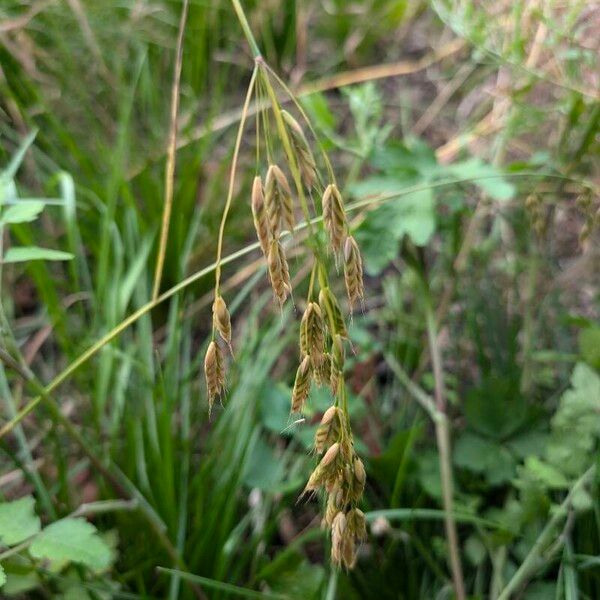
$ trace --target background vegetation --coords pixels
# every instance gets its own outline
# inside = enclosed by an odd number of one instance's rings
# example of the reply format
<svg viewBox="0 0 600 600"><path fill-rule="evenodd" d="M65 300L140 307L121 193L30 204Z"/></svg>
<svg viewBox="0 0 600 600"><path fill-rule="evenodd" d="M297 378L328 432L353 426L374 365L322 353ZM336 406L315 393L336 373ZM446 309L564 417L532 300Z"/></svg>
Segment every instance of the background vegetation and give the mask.
<svg viewBox="0 0 600 600"><path fill-rule="evenodd" d="M85 598L451 598L454 594L444 531L438 446L424 405L443 394L452 432L454 507L465 586L469 598L592 599L600 597L600 508L597 470L600 429L600 256L598 251L600 118L600 10L592 3L364 0L244 2L249 21L267 62L295 89L330 155L348 201L361 206L349 214L366 263L365 310L354 315L350 332L355 351L348 368L353 426L368 475L364 506L371 528L353 572L332 570L318 501L297 501L314 461L310 449L317 421L329 402L324 390L313 392L305 423L291 422L288 403L297 361L295 309L276 307L257 251L244 251L254 239L249 204L255 144L251 131L244 139L224 254L243 251L225 267L223 284L236 331L227 399L209 420L201 366L211 327L212 266L236 129L252 66L251 55L229 0L191 0L184 33L174 201L160 301L149 306L162 216L171 88L182 2L162 0L10 0L0 5L0 227L2 231L1 391L0 560L6 576L2 596ZM307 284L306 253L292 247L291 265L300 290Z"/></svg>

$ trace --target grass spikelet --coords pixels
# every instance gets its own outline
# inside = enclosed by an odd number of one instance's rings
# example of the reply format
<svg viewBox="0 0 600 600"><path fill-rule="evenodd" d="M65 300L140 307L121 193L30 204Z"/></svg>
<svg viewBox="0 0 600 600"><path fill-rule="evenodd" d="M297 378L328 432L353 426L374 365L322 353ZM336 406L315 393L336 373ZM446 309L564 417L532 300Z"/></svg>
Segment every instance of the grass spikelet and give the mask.
<svg viewBox="0 0 600 600"><path fill-rule="evenodd" d="M340 385L340 383L343 379L343 372L345 356L343 341L342 337L339 334L333 335L331 357L330 380L330 386L333 394L336 395Z"/></svg>
<svg viewBox="0 0 600 600"><path fill-rule="evenodd" d="M209 345L205 357L204 366L209 406L209 413L211 410L215 399L221 395L224 389L225 378L224 365L224 359L221 351L217 343L213 340Z"/></svg>
<svg viewBox="0 0 600 600"><path fill-rule="evenodd" d="M292 192L288 181L284 173L277 165L273 165L272 168L276 183L277 196L280 204L283 222L291 233L293 232L295 225L295 220L293 210Z"/></svg>
<svg viewBox="0 0 600 600"><path fill-rule="evenodd" d="M366 480L366 472L364 466L362 462L359 458L355 456L353 463L352 493L352 499L357 502L362 496Z"/></svg>
<svg viewBox="0 0 600 600"><path fill-rule="evenodd" d="M348 338L348 334L344 319L338 302L328 286L320 290L319 297L319 304L324 314L327 314L328 318L328 322L333 330L330 334L334 335L338 335L344 338Z"/></svg>
<svg viewBox="0 0 600 600"><path fill-rule="evenodd" d="M313 186L316 180L316 163L305 135L301 127L294 117L290 113L285 110L281 110L281 114L288 129L293 147L297 155L297 159L305 186L310 190Z"/></svg>
<svg viewBox="0 0 600 600"><path fill-rule="evenodd" d="M323 221L329 237L332 248L336 253L341 251L344 238L347 228L347 222L342 198L340 192L335 184L331 184L326 187L322 200Z"/></svg>
<svg viewBox="0 0 600 600"><path fill-rule="evenodd" d="M329 385L331 380L332 358L329 353L324 353L314 366L314 374L317 385L321 386L325 385Z"/></svg>
<svg viewBox="0 0 600 600"><path fill-rule="evenodd" d="M366 524L366 519L364 514L359 508L353 508L346 514L347 525L349 532L359 540L365 540L367 535Z"/></svg>
<svg viewBox="0 0 600 600"><path fill-rule="evenodd" d="M270 236L269 227L269 223L265 206L262 180L260 176L255 176L252 188L251 205L254 224L259 242L264 255L267 256L269 249L269 240Z"/></svg>
<svg viewBox="0 0 600 600"><path fill-rule="evenodd" d="M358 245L352 236L347 236L344 246L344 272L346 288L351 310L352 311L355 304L363 299L364 295L363 273L362 260Z"/></svg>
<svg viewBox="0 0 600 600"><path fill-rule="evenodd" d="M282 245L277 239L271 239L268 257L268 269L272 287L275 295L280 304L282 306L288 296L291 292L291 284L288 265Z"/></svg>
<svg viewBox="0 0 600 600"><path fill-rule="evenodd" d="M310 355L314 367L317 368L320 364L322 360L324 352L325 330L325 326L321 310L318 304L314 302L309 302L302 318L301 325L300 341L301 351L303 355Z"/></svg>
<svg viewBox="0 0 600 600"><path fill-rule="evenodd" d="M214 300L212 309L213 311L213 325L223 339L227 344L231 352L233 353L231 344L232 334L231 321L230 314L227 308L226 304L221 295L218 295Z"/></svg>
<svg viewBox="0 0 600 600"><path fill-rule="evenodd" d="M283 223L291 233L295 226L295 220L293 212L293 205L291 188L283 171L277 165L271 164L268 169L265 184L265 203L269 226L273 237L278 237Z"/></svg>
<svg viewBox="0 0 600 600"><path fill-rule="evenodd" d="M305 356L297 370L296 376L292 393L291 412L294 413L302 412L305 403L308 397L310 390L311 380L310 376L311 372L311 362L309 356Z"/></svg>
<svg viewBox="0 0 600 600"><path fill-rule="evenodd" d="M331 406L324 413L315 435L315 449L318 454L323 453L326 447L333 443L339 436L341 428L341 412L339 408L335 406Z"/></svg>
<svg viewBox="0 0 600 600"><path fill-rule="evenodd" d="M278 239L280 234L281 228L282 211L277 182L274 169L275 165L270 165L268 169L265 181L265 185L264 202L266 210L270 232L272 238Z"/></svg>
<svg viewBox="0 0 600 600"><path fill-rule="evenodd" d="M332 552L331 550L332 561L338 566L342 563L344 542L346 537L346 516L342 511L338 512L333 520L332 527Z"/></svg>

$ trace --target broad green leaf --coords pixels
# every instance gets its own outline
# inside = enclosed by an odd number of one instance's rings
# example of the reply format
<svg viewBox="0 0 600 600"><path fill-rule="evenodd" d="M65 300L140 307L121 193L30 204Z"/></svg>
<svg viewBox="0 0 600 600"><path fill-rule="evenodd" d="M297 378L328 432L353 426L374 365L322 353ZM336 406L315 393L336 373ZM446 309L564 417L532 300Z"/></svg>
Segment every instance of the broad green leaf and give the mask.
<svg viewBox="0 0 600 600"><path fill-rule="evenodd" d="M436 223L433 192L429 189L418 190L389 201L368 213L356 234L361 250L366 270L371 275L377 275L392 261L398 256L399 244L405 234L409 236L416 245L421 246L427 244L435 230ZM364 183L368 183L375 194L398 190L399 184L394 184L392 178L373 178ZM366 191L366 186L361 186L361 190Z"/></svg>
<svg viewBox="0 0 600 600"><path fill-rule="evenodd" d="M262 438L258 438L253 447L247 462L243 477L244 482L247 486L266 491L275 491L280 488L285 474L283 462L281 458L276 456L271 448Z"/></svg>
<svg viewBox="0 0 600 600"><path fill-rule="evenodd" d="M479 187L492 198L499 201L508 200L514 197L515 191L514 185L508 181L499 169L476 158L471 158L462 162L451 164L446 167L446 172L450 174L457 179L468 180L473 184Z"/></svg>
<svg viewBox="0 0 600 600"><path fill-rule="evenodd" d="M532 456L526 459L525 464L525 468L527 472L532 478L540 483L544 486L551 489L563 489L568 487L569 482L560 470L536 457Z"/></svg>
<svg viewBox="0 0 600 600"><path fill-rule="evenodd" d="M579 363L575 366L571 380L571 388L564 392L560 400L558 408L552 420L552 434L547 453L548 461L558 469L567 475L573 477L579 476L591 461L600 435L600 377L591 367L584 363Z"/></svg>
<svg viewBox="0 0 600 600"><path fill-rule="evenodd" d="M71 260L74 256L73 254L61 251L33 246L27 246L25 247L13 247L8 249L2 260L3 263L14 263L27 262L35 260L41 260L58 261Z"/></svg>
<svg viewBox="0 0 600 600"><path fill-rule="evenodd" d="M600 326L591 326L585 328L580 331L578 340L580 353L583 359L591 366L600 370Z"/></svg>
<svg viewBox="0 0 600 600"><path fill-rule="evenodd" d="M497 442L482 437L470 432L466 432L457 439L454 450L454 463L458 466L483 475L491 485L498 485L509 481L515 475L515 461L507 450Z"/></svg>
<svg viewBox="0 0 600 600"><path fill-rule="evenodd" d="M83 564L96 571L101 571L107 568L111 562L111 550L104 540L98 535L95 527L85 519L79 518L65 518L49 525L35 538L29 549L31 554L34 558L60 562L74 562Z"/></svg>
<svg viewBox="0 0 600 600"><path fill-rule="evenodd" d="M28 202L20 202L6 208L0 216L0 222L11 224L29 222L34 221L44 208L44 203L39 201L30 201Z"/></svg>
<svg viewBox="0 0 600 600"><path fill-rule="evenodd" d="M35 500L32 496L27 496L11 502L0 503L0 541L3 545L10 546L17 544L34 535L40 531L41 526L40 519L34 512Z"/></svg>

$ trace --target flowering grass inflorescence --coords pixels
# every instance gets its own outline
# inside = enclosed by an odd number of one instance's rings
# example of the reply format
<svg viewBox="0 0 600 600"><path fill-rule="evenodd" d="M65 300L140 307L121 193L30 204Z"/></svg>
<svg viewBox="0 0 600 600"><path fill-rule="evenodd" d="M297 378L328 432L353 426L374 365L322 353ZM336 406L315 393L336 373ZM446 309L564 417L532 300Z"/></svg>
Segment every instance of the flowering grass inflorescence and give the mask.
<svg viewBox="0 0 600 600"><path fill-rule="evenodd" d="M299 360L291 400L291 413L302 413L313 385L330 387L333 404L323 415L315 437L315 452L320 458L305 487L304 494L314 494L322 490L326 496L326 507L323 524L331 530L333 563L350 568L355 565L357 544L366 536L365 516L358 507L362 496L366 478L364 465L355 452L348 411L346 386L344 380L345 345L349 343L348 332L341 307L329 284L329 273L342 262L350 312L363 297L362 264L359 247L350 233L341 192L338 188L326 153L321 149L327 176L320 173L308 139L298 121L288 112L281 109L274 86L278 85L291 95L287 88L258 56L246 104L256 81L257 101L262 108L257 114L257 172L266 167L263 178L259 173L254 178L250 204L257 237L266 260L267 271L276 301L281 307L292 294L292 283L281 232L286 230L292 235L296 224L296 210L301 210L308 229L307 246L313 261L305 310L300 321ZM225 362L219 339L231 349L231 320L218 283L221 269L217 268L213 312L213 335L206 354L205 367L209 406L224 393L225 386ZM245 109L241 123L233 159L229 193L222 220L217 259L219 265L225 221L231 200L237 159L246 113ZM314 131L301 108L291 97L316 140ZM263 141L266 157L265 165L261 160ZM316 216L321 225L316 228L312 222ZM291 176L292 186L285 171Z"/></svg>

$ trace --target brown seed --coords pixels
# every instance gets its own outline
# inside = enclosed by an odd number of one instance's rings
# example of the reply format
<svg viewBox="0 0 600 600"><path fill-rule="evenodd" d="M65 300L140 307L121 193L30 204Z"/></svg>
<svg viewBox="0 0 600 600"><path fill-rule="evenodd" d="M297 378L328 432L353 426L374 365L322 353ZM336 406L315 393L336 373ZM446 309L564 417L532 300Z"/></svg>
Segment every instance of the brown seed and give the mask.
<svg viewBox="0 0 600 600"><path fill-rule="evenodd" d="M292 396L291 411L292 413L301 412L308 397L311 383L310 376L311 366L310 357L306 355L298 368L296 375Z"/></svg>
<svg viewBox="0 0 600 600"><path fill-rule="evenodd" d="M213 325L217 330L225 342L228 344L230 351L232 351L231 344L232 332L230 315L225 302L219 294L214 300L212 309L213 311Z"/></svg>
<svg viewBox="0 0 600 600"><path fill-rule="evenodd" d="M325 191L322 200L323 218L324 224L329 236L330 242L335 252L341 251L343 241L347 228L347 222L342 198L340 192L335 184L329 184Z"/></svg>
<svg viewBox="0 0 600 600"><path fill-rule="evenodd" d="M265 207L262 181L260 176L256 176L253 183L251 204L254 224L259 242L264 255L268 255L270 234L269 229L269 224Z"/></svg>
<svg viewBox="0 0 600 600"><path fill-rule="evenodd" d="M284 302L291 291L291 284L288 265L282 245L277 239L271 239L268 257L268 269L272 287L275 295L281 306Z"/></svg>
<svg viewBox="0 0 600 600"><path fill-rule="evenodd" d="M220 348L214 340L209 345L205 357L204 366L209 406L209 413L212 408L215 399L222 394L224 387L224 360Z"/></svg>
<svg viewBox="0 0 600 600"><path fill-rule="evenodd" d="M364 294L363 274L362 261L358 245L352 236L347 236L344 246L344 271L346 287L351 309L352 310L356 302L362 301Z"/></svg>

